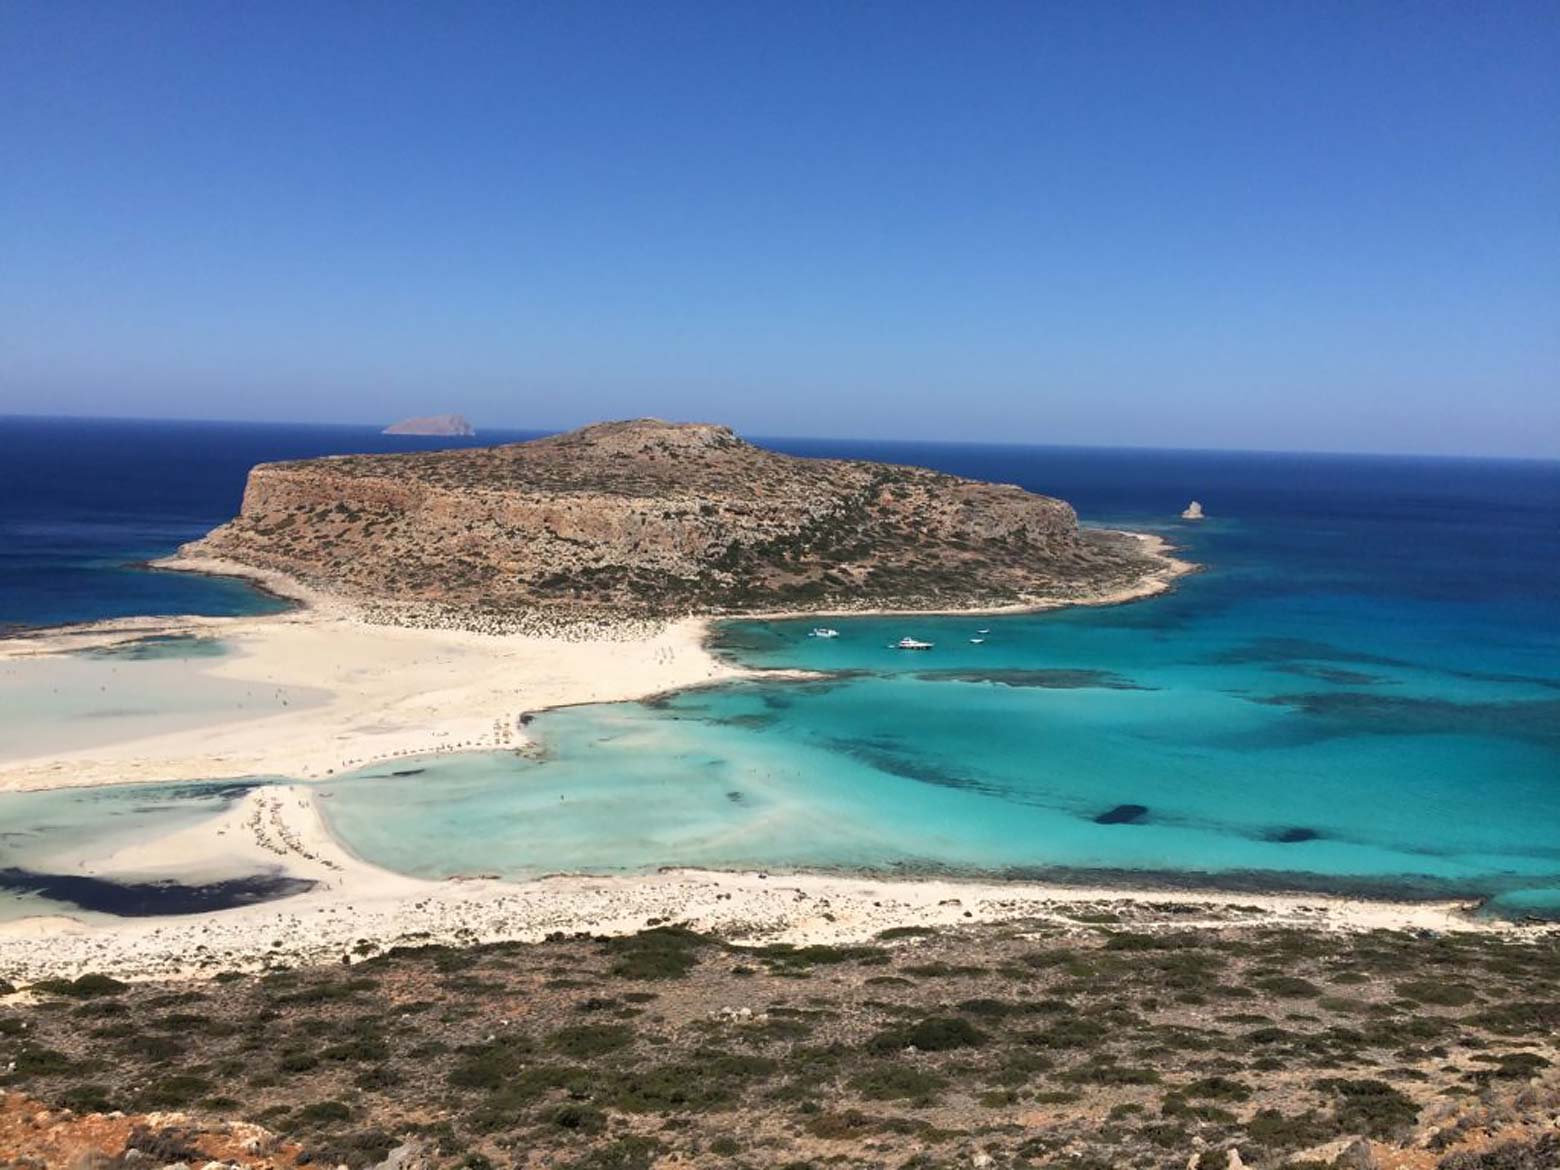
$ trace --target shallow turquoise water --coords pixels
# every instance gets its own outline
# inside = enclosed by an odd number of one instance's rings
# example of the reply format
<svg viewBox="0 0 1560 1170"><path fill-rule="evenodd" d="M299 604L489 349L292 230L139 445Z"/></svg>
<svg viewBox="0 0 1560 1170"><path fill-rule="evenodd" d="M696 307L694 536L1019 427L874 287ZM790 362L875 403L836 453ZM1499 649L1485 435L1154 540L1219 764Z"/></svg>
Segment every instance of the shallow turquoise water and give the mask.
<svg viewBox="0 0 1560 1170"><path fill-rule="evenodd" d="M323 692L218 676L207 672L213 662L231 651L219 638L183 637L146 638L111 647L66 654L0 660L0 760L21 760L143 738L217 722L257 718L323 701ZM4 825L4 805L0 803L0 830Z"/></svg>
<svg viewBox="0 0 1560 1170"><path fill-rule="evenodd" d="M1392 895L1474 894L1490 898L1493 913L1560 915L1560 465L936 447L897 456L1060 494L1091 515L1138 528L1161 526L1210 568L1171 595L1126 606L999 618L829 619L839 639L808 639L814 621L726 624L720 651L759 667L805 667L827 673L819 682L764 681L689 692L655 703L571 708L541 715L532 726L541 754L487 753L398 762L321 784L326 813L347 844L368 859L414 874L638 871L664 865L924 871L1356 891ZM82 840L129 824L86 805L53 826L53 838ZM1191 485L1216 517L1201 527L1164 523ZM137 829L159 832L185 795L139 804ZM0 868L36 852L43 839L0 835ZM28 813L27 795L0 799L0 828ZM905 634L937 644L923 655L887 648Z"/></svg>
<svg viewBox="0 0 1560 1170"><path fill-rule="evenodd" d="M756 667L803 667L828 673L820 682L757 682L684 693L653 704L582 707L542 715L533 725L542 760L502 753L426 761L420 775L394 778L377 768L329 786L328 814L347 843L372 860L414 873L628 871L667 865L860 868L1341 890L1386 895L1480 894L1500 913L1560 913L1560 630L1553 598L1502 559L1487 576L1466 573L1468 553L1422 531L1391 531L1368 514L1287 522L1223 521L1175 533L1210 569L1168 596L1121 607L987 618L829 619L840 638L807 638L815 620L725 624L719 650ZM936 644L925 654L890 649L905 634ZM1512 553L1531 563L1551 550L1530 544Z"/></svg>
<svg viewBox="0 0 1560 1170"><path fill-rule="evenodd" d="M172 833L223 813L254 783L246 783L138 784L0 793L0 922L40 914L80 913L82 907L27 891L22 874L79 874L83 862L108 855L147 836ZM92 916L114 912L110 908Z"/></svg>
<svg viewBox="0 0 1560 1170"><path fill-rule="evenodd" d="M906 658L881 648L905 622L836 622L843 635L823 649L806 643L803 623L740 628L742 636L801 644L797 656L875 672L822 682L745 684L680 694L660 704L576 708L543 716L532 726L546 754L539 762L504 752L426 761L421 775L392 778L379 769L329 786L328 815L353 849L390 867L429 875L489 870L519 875L558 870L634 870L666 864L953 869L1039 875L1070 871L1135 871L1139 876L1212 875L1225 884L1287 884L1414 894L1560 885L1560 795L1553 781L1554 746L1544 728L1495 733L1484 727L1415 729L1416 709L1345 707L1319 714L1266 700L1293 691L1292 662L1220 663L1186 659L1189 641L1128 642L1131 654L1105 655L1117 632L1051 618L992 619L987 645ZM1477 713L1485 702L1546 702L1530 685L1421 677L1418 694L1444 692ZM917 623L916 634L952 647L974 623L944 618ZM1147 808L1135 823L1099 824L1095 818L1129 803ZM1396 666L1374 685L1406 686L1408 669ZM1342 683L1306 693L1351 697Z"/></svg>

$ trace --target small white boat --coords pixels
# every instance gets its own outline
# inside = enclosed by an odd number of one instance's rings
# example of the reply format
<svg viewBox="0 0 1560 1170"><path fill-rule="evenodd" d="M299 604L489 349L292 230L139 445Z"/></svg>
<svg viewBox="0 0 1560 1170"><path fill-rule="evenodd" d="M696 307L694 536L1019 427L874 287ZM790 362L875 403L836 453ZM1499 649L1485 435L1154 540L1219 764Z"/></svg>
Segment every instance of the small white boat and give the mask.
<svg viewBox="0 0 1560 1170"><path fill-rule="evenodd" d="M983 636L989 634L990 630L988 628L984 629L978 629L976 633Z"/></svg>
<svg viewBox="0 0 1560 1170"><path fill-rule="evenodd" d="M910 637L903 637L897 643L893 644L891 648L907 650L928 650L933 648L934 643L928 642L920 641Z"/></svg>
<svg viewBox="0 0 1560 1170"><path fill-rule="evenodd" d="M815 627L808 633L808 637L831 639L839 636L838 631L832 628L822 627Z"/></svg>
<svg viewBox="0 0 1560 1170"><path fill-rule="evenodd" d="M986 639L982 637L971 637L969 640L970 643L979 645L984 643Z"/></svg>

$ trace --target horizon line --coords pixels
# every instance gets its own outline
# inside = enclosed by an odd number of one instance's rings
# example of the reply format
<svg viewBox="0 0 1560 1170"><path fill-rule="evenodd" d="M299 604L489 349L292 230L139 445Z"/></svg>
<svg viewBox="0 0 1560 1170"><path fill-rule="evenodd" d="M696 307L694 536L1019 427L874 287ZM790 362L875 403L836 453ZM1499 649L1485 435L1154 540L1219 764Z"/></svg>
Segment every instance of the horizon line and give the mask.
<svg viewBox="0 0 1560 1170"><path fill-rule="evenodd" d="M1494 454L1440 451L1377 451L1354 449L1326 450L1300 448L1160 446L1079 442L1071 443L978 439L943 439L884 436L849 436L794 434L763 434L731 428L736 434L757 441L855 442L937 446L950 446L1066 450L1129 451L1197 454L1316 456L1325 458L1424 459L1526 463L1560 463L1560 453L1549 455ZM266 427L306 427L383 432L385 424L362 422L331 422L284 419L236 419L165 416L59 414L18 411L0 413L0 420L26 419L70 422L169 423L180 424ZM531 435L537 437L563 433L596 423L629 420L602 418L568 427L489 426L486 433ZM431 439L444 438L481 438L485 430L476 427L474 436L408 435L390 437ZM662 421L696 423L710 420L689 419ZM648 414L636 418L657 418Z"/></svg>

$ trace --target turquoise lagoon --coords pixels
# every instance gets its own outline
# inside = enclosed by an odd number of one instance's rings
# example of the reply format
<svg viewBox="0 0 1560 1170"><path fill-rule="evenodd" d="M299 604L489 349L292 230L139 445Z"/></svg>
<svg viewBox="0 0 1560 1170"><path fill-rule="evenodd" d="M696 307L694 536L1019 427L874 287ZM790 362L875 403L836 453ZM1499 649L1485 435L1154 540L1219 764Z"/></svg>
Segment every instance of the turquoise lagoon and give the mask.
<svg viewBox="0 0 1560 1170"><path fill-rule="evenodd" d="M726 650L747 661L828 671L816 681L761 681L690 691L650 703L573 708L543 715L532 724L541 757L488 753L426 761L415 776L370 769L327 787L329 820L352 849L391 868L433 876L465 872L636 871L663 865L854 869L1332 889L1401 896L1519 891L1525 913L1560 899L1560 789L1555 782L1557 692L1548 681L1482 677L1319 645L1250 636L1250 626L1186 629L1174 614L1195 604L1196 581L1185 596L1143 604L1159 610L1160 632L1127 611L1081 611L1030 617L836 620L837 640L808 639L811 622L733 623L721 633ZM904 632L937 644L924 655L886 649Z"/></svg>
<svg viewBox="0 0 1560 1170"><path fill-rule="evenodd" d="M886 457L1057 493L1097 521L1165 532L1207 569L1162 597L1123 606L1018 616L829 619L838 639L808 638L815 621L723 623L716 651L755 667L816 670L813 680L762 679L639 702L543 712L530 727L539 751L450 755L371 768L319 784L323 809L342 840L363 857L410 874L632 872L673 865L971 874L1146 884L1337 890L1391 896L1479 895L1496 914L1560 916L1560 463L794 442L795 453ZM0 871L67 839L87 852L97 828L65 810L44 835L18 828L41 793L0 796ZM143 830L158 831L190 786L141 802ZM1196 494L1214 518L1200 526L1164 522ZM887 648L905 634L936 643L924 654Z"/></svg>

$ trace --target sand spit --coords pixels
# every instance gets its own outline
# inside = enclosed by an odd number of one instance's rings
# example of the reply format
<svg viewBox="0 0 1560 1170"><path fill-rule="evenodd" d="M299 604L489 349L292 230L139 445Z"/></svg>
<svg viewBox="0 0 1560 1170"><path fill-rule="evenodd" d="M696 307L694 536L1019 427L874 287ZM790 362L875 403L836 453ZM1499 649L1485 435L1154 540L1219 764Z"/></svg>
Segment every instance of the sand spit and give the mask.
<svg viewBox="0 0 1560 1170"><path fill-rule="evenodd" d="M126 783L272 776L312 779L407 756L523 746L524 716L552 707L635 699L756 674L718 659L704 647L710 619L696 616L672 621L572 622L539 616L519 632L495 618L485 630L480 618L464 614L465 628L443 621L437 611L378 609L369 612L275 572L219 561L176 557L158 566L176 570L243 577L299 605L284 613L245 618L132 618L28 633L0 641L0 666L100 648L148 636L219 636L230 653L202 662L192 674L193 686L203 677L240 680L279 694L295 688L326 699L273 713L214 719L169 732L153 717L127 722L113 742L38 755L0 755L0 791ZM978 613L1038 611L1068 604L1115 605L1162 592L1195 567L1170 555L1168 543L1156 536L1137 534L1157 566L1130 586L1076 602L1046 601Z"/></svg>
<svg viewBox="0 0 1560 1170"><path fill-rule="evenodd" d="M114 622L0 641L0 664L11 665L148 636L206 635L222 638L230 653L202 661L190 677L196 687L203 677L242 680L274 691L294 688L324 693L324 700L256 717L219 719L167 733L149 716L140 735L130 721L121 740L48 755L0 758L0 790L267 776L318 778L381 761L446 752L522 746L524 715L560 705L626 700L741 675L703 649L705 623L690 619L645 630L602 629L545 635L491 635L371 624L331 604L258 618ZM49 664L36 663L42 682Z"/></svg>
<svg viewBox="0 0 1560 1170"><path fill-rule="evenodd" d="M1087 930L1077 916L1112 908L1136 929L1255 924L1341 930L1502 931L1521 936L1546 930L1478 920L1467 903L1394 903L1321 896L1069 887L1042 884L679 870L619 877L561 875L520 883L479 876L432 881L389 872L360 861L338 843L320 816L312 787L283 785L254 789L220 817L120 851L85 867L95 876L128 879L152 873L192 880L265 872L312 880L315 888L294 897L206 914L84 922L65 916L29 918L0 925L0 977L13 983L96 971L128 979L203 978L224 970L337 961L392 946L540 940L554 933L625 934L662 922L676 922L738 942L811 944L867 940L886 928L1026 920Z"/></svg>

